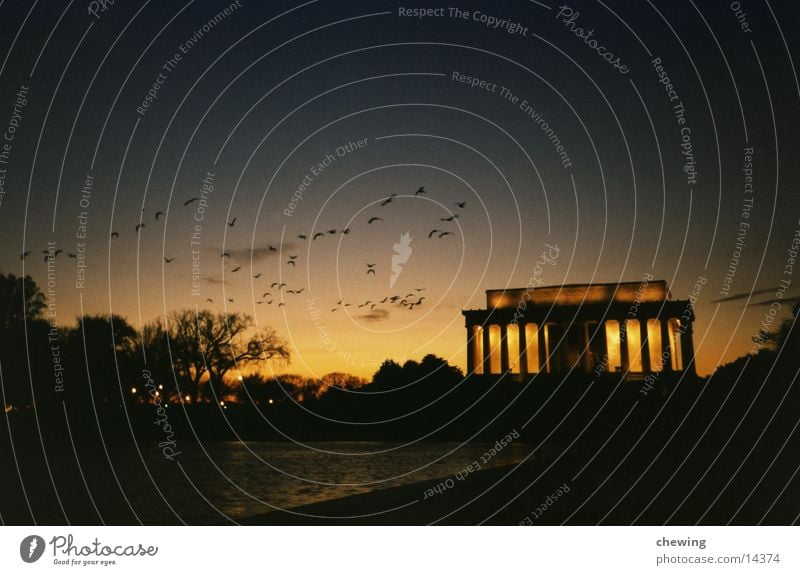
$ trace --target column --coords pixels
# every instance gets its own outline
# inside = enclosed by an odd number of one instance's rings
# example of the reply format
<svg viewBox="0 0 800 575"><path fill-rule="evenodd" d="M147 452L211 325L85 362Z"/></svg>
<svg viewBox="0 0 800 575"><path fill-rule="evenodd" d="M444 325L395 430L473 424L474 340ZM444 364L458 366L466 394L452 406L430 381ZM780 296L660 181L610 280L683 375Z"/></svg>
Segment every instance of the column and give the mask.
<svg viewBox="0 0 800 575"><path fill-rule="evenodd" d="M508 342L507 325L503 322L500 326L500 343L501 365L501 373L506 374L509 370L509 363Z"/></svg>
<svg viewBox="0 0 800 575"><path fill-rule="evenodd" d="M624 318L619 320L620 340L620 360L621 370L623 373L628 371L630 367L630 362L627 338L627 328L626 319Z"/></svg>
<svg viewBox="0 0 800 575"><path fill-rule="evenodd" d="M686 320L685 330L681 338L682 349L683 367L684 371L691 375L696 375L696 371L694 363L693 332L692 320Z"/></svg>
<svg viewBox="0 0 800 575"><path fill-rule="evenodd" d="M647 326L648 320L646 319L639 319L641 348L641 356L642 370L645 374L651 371L650 356Z"/></svg>
<svg viewBox="0 0 800 575"><path fill-rule="evenodd" d="M602 371L609 372L608 366L610 355L610 351L608 348L606 333L606 328L605 321L599 321L596 326L596 332L594 336L595 340L597 343L597 348L600 352L598 360L599 360L599 364L603 366Z"/></svg>
<svg viewBox="0 0 800 575"><path fill-rule="evenodd" d="M540 324L538 327L538 338L537 336L538 343L539 373L548 373L550 364L548 354L546 338L546 324Z"/></svg>
<svg viewBox="0 0 800 575"><path fill-rule="evenodd" d="M518 323L519 354L520 370L520 375L524 376L528 374L527 361L527 348L526 323Z"/></svg>
<svg viewBox="0 0 800 575"><path fill-rule="evenodd" d="M491 374L491 358L490 335L490 326L488 323L484 323L483 328L483 358L484 364L483 373L486 375Z"/></svg>
<svg viewBox="0 0 800 575"><path fill-rule="evenodd" d="M589 323L584 321L583 328L584 341L583 350L583 358L582 362L583 366L583 371L587 372L591 372L593 368L593 350L591 349L589 327Z"/></svg>
<svg viewBox="0 0 800 575"><path fill-rule="evenodd" d="M477 337L475 327L474 325L467 325L467 373L472 373L476 370L475 361L475 351L474 346L475 344L474 339Z"/></svg>
<svg viewBox="0 0 800 575"><path fill-rule="evenodd" d="M660 361L663 361L663 371L672 371L672 367L671 332L668 319L660 319L661 329L662 357Z"/></svg>

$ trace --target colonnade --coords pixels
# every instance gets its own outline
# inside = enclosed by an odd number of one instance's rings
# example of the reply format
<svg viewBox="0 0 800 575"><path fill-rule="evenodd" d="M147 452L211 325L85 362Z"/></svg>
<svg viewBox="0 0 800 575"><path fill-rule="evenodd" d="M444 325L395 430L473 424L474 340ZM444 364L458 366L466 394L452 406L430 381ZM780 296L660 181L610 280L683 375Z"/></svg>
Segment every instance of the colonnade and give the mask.
<svg viewBox="0 0 800 575"><path fill-rule="evenodd" d="M643 318L636 319L623 318L562 324L554 322L539 323L523 322L495 323L489 317L485 323L467 324L467 364L469 373L486 374L562 373L573 369L585 372L638 372L679 371L693 365L692 321L674 317L662 318Z"/></svg>

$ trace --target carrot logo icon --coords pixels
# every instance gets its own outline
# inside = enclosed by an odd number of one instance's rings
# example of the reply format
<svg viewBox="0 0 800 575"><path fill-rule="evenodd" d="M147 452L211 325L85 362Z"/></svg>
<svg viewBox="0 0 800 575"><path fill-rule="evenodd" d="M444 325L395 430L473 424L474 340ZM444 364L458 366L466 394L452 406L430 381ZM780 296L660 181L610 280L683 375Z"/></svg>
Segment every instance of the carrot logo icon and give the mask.
<svg viewBox="0 0 800 575"><path fill-rule="evenodd" d="M20 545L20 555L23 561L27 563L33 563L40 559L45 550L45 542L43 538L37 535L30 535L23 539Z"/></svg>
<svg viewBox="0 0 800 575"><path fill-rule="evenodd" d="M391 289L402 271L402 267L409 259L413 250L410 245L410 244L413 239L410 235L410 231L402 234L399 242L393 245L394 251L395 252L392 257L390 285Z"/></svg>

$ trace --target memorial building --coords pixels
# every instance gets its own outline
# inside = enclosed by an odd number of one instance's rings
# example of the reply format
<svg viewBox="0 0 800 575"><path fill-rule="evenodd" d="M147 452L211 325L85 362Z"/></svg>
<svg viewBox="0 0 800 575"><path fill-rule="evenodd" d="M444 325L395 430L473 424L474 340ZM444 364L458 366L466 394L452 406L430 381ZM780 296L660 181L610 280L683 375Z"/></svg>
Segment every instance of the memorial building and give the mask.
<svg viewBox="0 0 800 575"><path fill-rule="evenodd" d="M694 376L692 326L694 316L690 300L672 300L665 280L603 284L578 284L517 289L487 290L487 309L464 310L467 335L467 368L469 374L488 375L512 374L522 376L534 373L565 374L571 372L598 373L619 372L634 376L657 372L684 372Z"/></svg>

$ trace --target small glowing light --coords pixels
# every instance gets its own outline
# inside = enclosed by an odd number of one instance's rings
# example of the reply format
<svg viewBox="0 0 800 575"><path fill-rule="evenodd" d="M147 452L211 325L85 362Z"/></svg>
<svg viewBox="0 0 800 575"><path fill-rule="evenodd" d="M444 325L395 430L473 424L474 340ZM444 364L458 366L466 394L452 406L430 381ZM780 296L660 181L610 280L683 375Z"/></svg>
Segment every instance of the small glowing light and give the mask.
<svg viewBox="0 0 800 575"><path fill-rule="evenodd" d="M225 406L225 402L224 401L220 401L219 403L221 406Z"/></svg>
<svg viewBox="0 0 800 575"><path fill-rule="evenodd" d="M159 384L158 387L159 390L162 390L163 389L163 385L161 384Z"/></svg>
<svg viewBox="0 0 800 575"><path fill-rule="evenodd" d="M240 373L238 376L238 379L240 382L243 381L243 377Z"/></svg>
<svg viewBox="0 0 800 575"><path fill-rule="evenodd" d="M270 405L274 403L274 401L271 397L268 401L268 402Z"/></svg>
<svg viewBox="0 0 800 575"><path fill-rule="evenodd" d="M159 396L160 394L160 392L159 391L155 391L155 396Z"/></svg>
<svg viewBox="0 0 800 575"><path fill-rule="evenodd" d="M132 387L131 390L131 394L135 394L137 393L137 389L136 387Z"/></svg>
<svg viewBox="0 0 800 575"><path fill-rule="evenodd" d="M185 395L184 399L186 402L190 402L191 396L187 394L188 395Z"/></svg>

